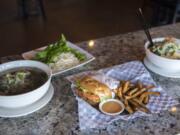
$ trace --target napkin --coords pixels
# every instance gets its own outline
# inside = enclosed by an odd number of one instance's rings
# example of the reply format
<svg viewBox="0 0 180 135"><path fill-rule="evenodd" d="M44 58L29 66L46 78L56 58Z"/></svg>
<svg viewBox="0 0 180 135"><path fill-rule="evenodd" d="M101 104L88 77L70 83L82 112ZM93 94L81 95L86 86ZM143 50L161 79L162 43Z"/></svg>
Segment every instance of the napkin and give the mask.
<svg viewBox="0 0 180 135"><path fill-rule="evenodd" d="M173 106L178 104L178 102L168 95L166 93L163 89L154 82L149 73L144 66L140 61L134 61L119 65L108 68L95 71L88 71L69 76L67 78L71 83L72 81L72 90L74 93L78 102L78 107L79 125L81 130L87 129L90 128L103 128L114 121L117 120L121 119L126 120L130 120L139 117L148 116L152 115L139 111L138 111L130 115L128 114L121 114L116 116L112 116L106 115L102 113L97 109L93 107L85 101L76 95L74 91L75 91L76 87L75 86L75 82L77 78L87 75L91 76L107 85L112 89L117 87L119 83L119 80L129 80L134 83L138 81L142 82L145 85L151 85L151 84L155 86L156 87L151 90L154 91L158 91L162 94L159 96L150 96L150 98L149 102L146 106L151 112L152 113L160 113L160 112L168 109Z"/></svg>

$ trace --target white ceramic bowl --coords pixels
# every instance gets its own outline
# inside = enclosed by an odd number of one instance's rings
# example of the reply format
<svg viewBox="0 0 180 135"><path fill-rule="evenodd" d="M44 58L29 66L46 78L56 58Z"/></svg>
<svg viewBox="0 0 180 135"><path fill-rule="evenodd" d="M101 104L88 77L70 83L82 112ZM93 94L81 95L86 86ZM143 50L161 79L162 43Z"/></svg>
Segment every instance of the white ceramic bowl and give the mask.
<svg viewBox="0 0 180 135"><path fill-rule="evenodd" d="M149 41L145 43L145 48L146 56L150 62L151 62L158 67L164 69L169 72L178 72L176 71L180 70L180 60L172 59L159 56L152 52L148 49L149 43ZM164 40L166 38L162 37L160 38L155 38L154 37L153 42L159 42ZM180 45L180 40L178 39L176 39L176 43L177 41Z"/></svg>
<svg viewBox="0 0 180 135"><path fill-rule="evenodd" d="M119 100L115 99L108 99L104 101L99 104L99 108L101 112L107 115L109 115L114 116L119 114L123 112L125 108L123 103ZM102 107L105 103L110 102L112 101L118 103L120 105L121 109L119 112L113 113L109 113L103 110Z"/></svg>
<svg viewBox="0 0 180 135"><path fill-rule="evenodd" d="M33 90L26 93L16 95L4 96L0 96L0 107L4 107L13 108L22 107L31 104L35 102L45 95L48 90L50 86L51 78L51 74L52 76L51 70L47 65L40 62L29 60L17 60L19 61L14 61L6 63L0 65L0 73L10 69L18 68L23 67L31 67L38 68L45 72L48 76L48 80L41 86L38 88Z"/></svg>

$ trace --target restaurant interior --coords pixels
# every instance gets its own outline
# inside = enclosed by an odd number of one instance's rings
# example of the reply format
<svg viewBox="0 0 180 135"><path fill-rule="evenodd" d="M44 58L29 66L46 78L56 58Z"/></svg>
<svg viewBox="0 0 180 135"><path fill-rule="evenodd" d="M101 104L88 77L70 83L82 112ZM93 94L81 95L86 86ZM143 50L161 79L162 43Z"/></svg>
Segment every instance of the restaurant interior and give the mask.
<svg viewBox="0 0 180 135"><path fill-rule="evenodd" d="M113 1L105 0L101 1L95 0L7 0L1 2L0 7L0 43L1 41L0 57L4 56L17 54L43 46L44 46L57 40L61 33L67 36L70 41L75 42L79 42L102 37L125 33L133 31L140 30L141 26L137 17L137 9L141 7L151 27L159 26L174 23L178 21L179 14L178 10L180 10L178 0L124 0L126 1L112 0Z"/></svg>

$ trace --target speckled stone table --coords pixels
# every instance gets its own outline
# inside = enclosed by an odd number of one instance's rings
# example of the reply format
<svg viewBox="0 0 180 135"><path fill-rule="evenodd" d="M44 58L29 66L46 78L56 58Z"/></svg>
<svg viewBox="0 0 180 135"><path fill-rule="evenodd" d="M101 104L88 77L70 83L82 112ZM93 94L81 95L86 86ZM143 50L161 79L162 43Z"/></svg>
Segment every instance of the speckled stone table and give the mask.
<svg viewBox="0 0 180 135"><path fill-rule="evenodd" d="M70 135L74 134L81 135L119 135L174 135L180 133L180 106L177 107L164 112L160 114L153 114L152 116L148 117L137 118L133 120L129 121L125 121L121 120L115 122L109 125L105 128L100 130L96 129L92 129L81 131L79 130L78 121L77 103L70 89L70 83L64 79L65 76L79 72L87 70L98 69L108 67L130 61L135 60L142 60L145 55L143 46L146 39L145 35L142 31L138 31L121 35L113 36L94 40L94 46L89 46L88 41L80 43L78 45L93 54L96 58L96 60L89 64L78 69L69 72L62 75L57 76L52 79L52 82L55 89L55 94L51 101L44 107L38 111L29 115L18 118L0 118L0 135ZM154 80L166 90L169 95L180 101L180 79L175 79L163 77L153 73L151 74ZM180 38L180 24L168 25L170 26L159 27L151 29L151 33L153 37L173 36L179 38ZM1 62L5 62L9 60L17 59L21 59L21 57L17 55L18 56L5 57L1 59Z"/></svg>

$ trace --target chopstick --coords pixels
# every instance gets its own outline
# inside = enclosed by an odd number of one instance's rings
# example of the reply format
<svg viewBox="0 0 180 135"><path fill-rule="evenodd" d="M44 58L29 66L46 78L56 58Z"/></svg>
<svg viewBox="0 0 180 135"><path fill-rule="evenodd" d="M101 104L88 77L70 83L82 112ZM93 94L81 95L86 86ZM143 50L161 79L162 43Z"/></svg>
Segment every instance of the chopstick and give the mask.
<svg viewBox="0 0 180 135"><path fill-rule="evenodd" d="M152 37L151 36L149 30L149 26L145 19L145 18L142 12L141 8L138 9L138 14L139 20L141 23L143 29L150 43L148 47L152 47L153 45Z"/></svg>

